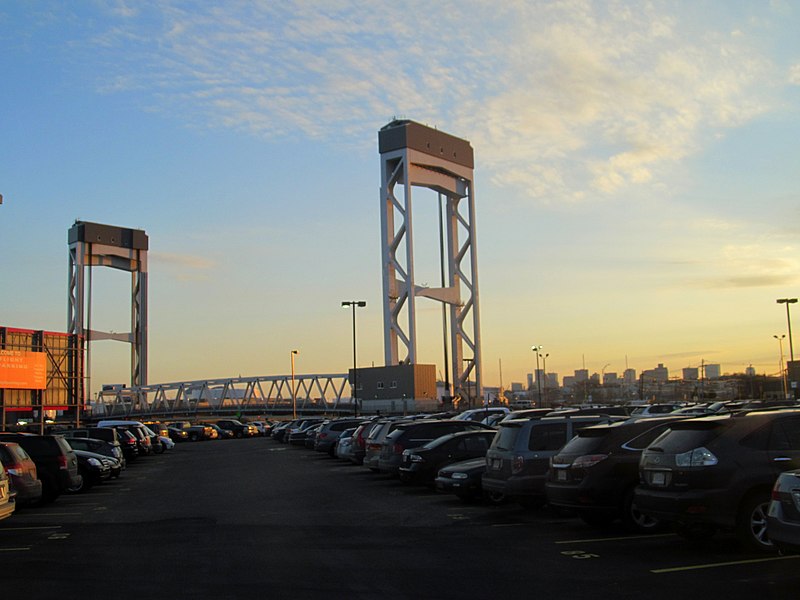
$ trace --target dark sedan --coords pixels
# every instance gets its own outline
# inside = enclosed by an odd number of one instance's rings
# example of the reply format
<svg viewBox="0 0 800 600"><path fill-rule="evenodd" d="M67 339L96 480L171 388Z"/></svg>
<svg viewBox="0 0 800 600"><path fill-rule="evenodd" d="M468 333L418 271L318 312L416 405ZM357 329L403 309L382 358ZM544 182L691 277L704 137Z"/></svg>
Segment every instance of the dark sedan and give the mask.
<svg viewBox="0 0 800 600"><path fill-rule="evenodd" d="M481 457L450 464L440 469L435 481L436 490L443 493L450 493L455 495L464 502L471 502L483 498L493 503L498 504L505 501L505 496L501 493L493 493L485 492L482 488L482 476L486 469L485 457Z"/></svg>
<svg viewBox="0 0 800 600"><path fill-rule="evenodd" d="M112 465L111 473L111 477L115 478L119 477L121 470L126 468L126 462L122 452L118 445L114 445L103 440L88 438L66 438L73 450L80 450L102 455L116 460L116 464Z"/></svg>
<svg viewBox="0 0 800 600"><path fill-rule="evenodd" d="M116 462L114 459L98 454L81 450L73 450L78 460L78 464L79 472L82 477L81 482L68 488L68 492L77 493L85 491L97 484L107 480L111 477L112 468Z"/></svg>
<svg viewBox="0 0 800 600"><path fill-rule="evenodd" d="M404 450L402 457L402 462L398 470L400 480L405 483L432 484L440 468L448 464L474 458L484 457L496 433L495 429L485 431L466 431L444 435L429 442L423 446Z"/></svg>

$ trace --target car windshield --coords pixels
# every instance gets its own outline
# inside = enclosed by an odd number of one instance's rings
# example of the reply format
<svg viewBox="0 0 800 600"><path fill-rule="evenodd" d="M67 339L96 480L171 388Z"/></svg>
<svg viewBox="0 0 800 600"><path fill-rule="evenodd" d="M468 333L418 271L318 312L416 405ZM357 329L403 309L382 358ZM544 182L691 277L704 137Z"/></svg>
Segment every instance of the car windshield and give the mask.
<svg viewBox="0 0 800 600"><path fill-rule="evenodd" d="M718 436L720 432L720 428L676 428L665 432L657 438L650 444L650 448L654 448L670 454L675 454L685 452L705 445Z"/></svg>
<svg viewBox="0 0 800 600"><path fill-rule="evenodd" d="M571 440L560 450L559 454L572 454L581 455L594 453L603 446L605 440L605 436L597 435L581 435L575 437Z"/></svg>

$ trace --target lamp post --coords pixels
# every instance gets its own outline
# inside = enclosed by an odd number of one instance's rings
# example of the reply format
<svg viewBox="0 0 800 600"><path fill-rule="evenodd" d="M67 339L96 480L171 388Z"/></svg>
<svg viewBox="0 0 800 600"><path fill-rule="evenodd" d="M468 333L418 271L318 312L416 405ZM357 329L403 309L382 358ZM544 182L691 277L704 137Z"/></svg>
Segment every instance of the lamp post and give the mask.
<svg viewBox="0 0 800 600"><path fill-rule="evenodd" d="M544 355L539 355L542 360L542 370L544 378L544 391L545 405L548 401L547 386L547 377L546 360L548 356L549 358L549 353L545 353Z"/></svg>
<svg viewBox="0 0 800 600"><path fill-rule="evenodd" d="M530 347L536 356L536 371L535 375L536 379L538 394L537 407L541 407L541 384L539 370L539 351L544 347L540 345L534 345Z"/></svg>
<svg viewBox="0 0 800 600"><path fill-rule="evenodd" d="M353 300L349 301L342 301L341 304L342 308L352 307L353 339L353 370L352 399L354 407L354 416L358 416L357 385L357 363L356 340L356 307L366 307L366 301L358 301Z"/></svg>
<svg viewBox="0 0 800 600"><path fill-rule="evenodd" d="M297 420L296 399L295 374L295 355L299 354L298 350L291 350L290 354L291 364L291 391L292 395L293 415L293 419Z"/></svg>
<svg viewBox="0 0 800 600"><path fill-rule="evenodd" d="M784 400L788 397L786 374L784 368L784 359L783 348L782 343L786 336L783 334L779 336L775 334L773 337L778 340L780 349L780 370L783 384Z"/></svg>
<svg viewBox="0 0 800 600"><path fill-rule="evenodd" d="M791 325L789 305L799 302L797 298L783 298L781 299L777 299L775 303L781 304L785 304L786 308L788 331L789 342L790 356L790 361L794 361Z"/></svg>

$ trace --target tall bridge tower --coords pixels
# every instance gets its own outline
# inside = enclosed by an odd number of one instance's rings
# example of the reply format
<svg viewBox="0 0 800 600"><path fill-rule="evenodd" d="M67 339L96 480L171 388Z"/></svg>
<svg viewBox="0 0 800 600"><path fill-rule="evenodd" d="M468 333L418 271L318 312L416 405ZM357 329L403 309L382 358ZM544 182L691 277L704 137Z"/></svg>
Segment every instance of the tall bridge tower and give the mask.
<svg viewBox="0 0 800 600"><path fill-rule="evenodd" d="M69 254L69 284L68 333L85 337L87 352L87 371L89 370L90 342L110 339L131 343L131 385L135 387L147 384L147 354L148 340L147 317L147 265L148 237L144 231L86 222L76 221L68 232ZM126 333L91 331L91 268L100 266L131 272L131 332ZM87 291L87 274L88 278L88 296Z"/></svg>
<svg viewBox="0 0 800 600"><path fill-rule="evenodd" d="M403 363L417 364L416 297L423 297L445 304L449 309L450 332L449 341L450 371L453 375L454 392L469 398L471 392L479 399L482 395L482 372L473 172L474 160L472 147L467 141L409 120L393 120L379 131L379 150L381 161L381 211L384 332L385 362L387 366ZM414 274L414 243L412 211L412 190L415 186L435 191L445 202L446 247L442 248L448 271L446 284L438 288L417 286ZM470 376L475 382L470 390Z"/></svg>

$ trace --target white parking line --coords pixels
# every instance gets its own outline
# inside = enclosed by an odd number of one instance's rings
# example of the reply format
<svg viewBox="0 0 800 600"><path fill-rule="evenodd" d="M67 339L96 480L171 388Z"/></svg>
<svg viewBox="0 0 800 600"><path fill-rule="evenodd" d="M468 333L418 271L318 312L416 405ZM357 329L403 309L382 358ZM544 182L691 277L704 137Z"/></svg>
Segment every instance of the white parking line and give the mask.
<svg viewBox="0 0 800 600"><path fill-rule="evenodd" d="M45 515L35 514L28 515L26 514L15 514L14 516L15 520L20 518L31 517L41 518L41 516L51 517L54 516L78 516L83 513L46 513Z"/></svg>
<svg viewBox="0 0 800 600"><path fill-rule="evenodd" d="M28 551L32 548L30 547L19 547L17 548L0 548L0 552L11 552Z"/></svg>
<svg viewBox="0 0 800 600"><path fill-rule="evenodd" d="M675 537L677 534L670 533L666 534L638 535L615 537L598 538L560 541L555 542L557 545L562 544L593 543L615 541L629 541L643 539L641 540L669 537Z"/></svg>
<svg viewBox="0 0 800 600"><path fill-rule="evenodd" d="M694 565L662 569L652 569L650 573L659 574L695 570L721 567L748 564L752 564L800 558L800 555L794 555L790 556L777 556L764 558L725 562Z"/></svg>

